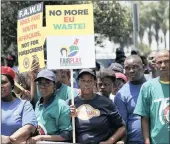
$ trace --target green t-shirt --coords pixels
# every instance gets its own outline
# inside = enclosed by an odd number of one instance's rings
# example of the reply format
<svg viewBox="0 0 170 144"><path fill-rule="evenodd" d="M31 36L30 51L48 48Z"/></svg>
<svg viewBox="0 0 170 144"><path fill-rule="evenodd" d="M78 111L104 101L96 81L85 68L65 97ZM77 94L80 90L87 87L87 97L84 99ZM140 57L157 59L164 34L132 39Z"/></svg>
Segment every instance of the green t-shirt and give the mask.
<svg viewBox="0 0 170 144"><path fill-rule="evenodd" d="M70 111L69 107L64 100L60 99L57 95L53 95L55 96L52 96L48 104L47 105L43 105L42 100L42 98L38 101L36 105L35 112L37 119L39 127L39 131L41 135L60 135L64 138L68 140L72 139L71 138L71 129L72 131L71 120Z"/></svg>
<svg viewBox="0 0 170 144"><path fill-rule="evenodd" d="M169 84L164 84L159 81L159 77L151 80L150 80L143 84L143 85L140 92L137 103L134 113L140 115L144 117L147 117L150 121L150 135L151 143L154 144L168 144L169 142L169 131L170 131L169 127L170 121L169 112L170 108L169 89Z"/></svg>
<svg viewBox="0 0 170 144"><path fill-rule="evenodd" d="M71 87L66 85L62 83L61 87L57 90L57 95L62 99L65 101L72 98L72 92L71 94L72 88ZM78 94L75 89L73 89L73 94L75 98Z"/></svg>

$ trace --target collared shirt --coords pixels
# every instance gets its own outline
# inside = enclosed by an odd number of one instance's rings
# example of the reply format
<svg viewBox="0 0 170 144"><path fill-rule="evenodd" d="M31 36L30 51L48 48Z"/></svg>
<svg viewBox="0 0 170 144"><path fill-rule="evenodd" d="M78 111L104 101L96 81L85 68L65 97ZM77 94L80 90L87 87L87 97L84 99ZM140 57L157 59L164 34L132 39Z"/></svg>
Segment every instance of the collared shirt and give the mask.
<svg viewBox="0 0 170 144"><path fill-rule="evenodd" d="M56 89L56 92L52 95L51 96L47 104L43 104L43 97L40 97L40 100L38 102L39 107L41 105L45 107L46 108L52 103L56 95L57 91Z"/></svg>
<svg viewBox="0 0 170 144"><path fill-rule="evenodd" d="M70 111L69 107L64 100L60 99L57 94L57 90L54 95L53 94L49 100L48 104L42 104L43 100L42 96L38 102L37 102L35 110L36 115L38 122L39 127L39 131L41 135L59 135L66 139L66 140L70 140L71 138L71 131L72 129L70 115Z"/></svg>

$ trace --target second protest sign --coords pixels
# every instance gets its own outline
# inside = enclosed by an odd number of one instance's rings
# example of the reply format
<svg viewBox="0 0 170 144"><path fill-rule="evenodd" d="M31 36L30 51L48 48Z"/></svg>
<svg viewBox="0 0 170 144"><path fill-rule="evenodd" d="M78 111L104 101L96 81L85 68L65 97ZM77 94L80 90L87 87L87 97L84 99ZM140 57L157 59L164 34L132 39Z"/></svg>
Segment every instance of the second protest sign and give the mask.
<svg viewBox="0 0 170 144"><path fill-rule="evenodd" d="M39 3L39 4L34 5L24 9L18 11L18 15L17 34L18 51L19 71L22 72L30 71L32 62L34 58L35 60L39 62L40 66L40 68L44 67L44 56L43 43L44 43L42 30L43 10L43 3Z"/></svg>

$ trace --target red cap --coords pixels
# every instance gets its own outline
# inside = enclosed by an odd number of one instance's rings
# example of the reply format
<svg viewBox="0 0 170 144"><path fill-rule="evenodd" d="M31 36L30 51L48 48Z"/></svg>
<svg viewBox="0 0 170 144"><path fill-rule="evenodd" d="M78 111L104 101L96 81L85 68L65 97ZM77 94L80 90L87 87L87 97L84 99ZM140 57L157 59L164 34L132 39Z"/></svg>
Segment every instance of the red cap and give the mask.
<svg viewBox="0 0 170 144"><path fill-rule="evenodd" d="M122 73L115 73L116 77L116 78L120 78L124 80L126 83L127 81L127 77Z"/></svg>
<svg viewBox="0 0 170 144"><path fill-rule="evenodd" d="M8 75L12 77L14 80L15 77L15 73L13 69L9 67L5 66L1 66L1 74Z"/></svg>

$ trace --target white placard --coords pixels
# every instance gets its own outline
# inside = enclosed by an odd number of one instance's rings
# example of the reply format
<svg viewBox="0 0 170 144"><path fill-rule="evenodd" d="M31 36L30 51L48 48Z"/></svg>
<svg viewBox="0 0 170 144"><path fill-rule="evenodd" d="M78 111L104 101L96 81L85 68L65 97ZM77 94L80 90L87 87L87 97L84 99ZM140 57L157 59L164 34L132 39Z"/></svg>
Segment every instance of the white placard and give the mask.
<svg viewBox="0 0 170 144"><path fill-rule="evenodd" d="M93 35L89 35L79 36L81 35L75 36L48 36L47 39L47 68L50 69L74 69L91 68L95 68L95 52L94 35L92 34Z"/></svg>

